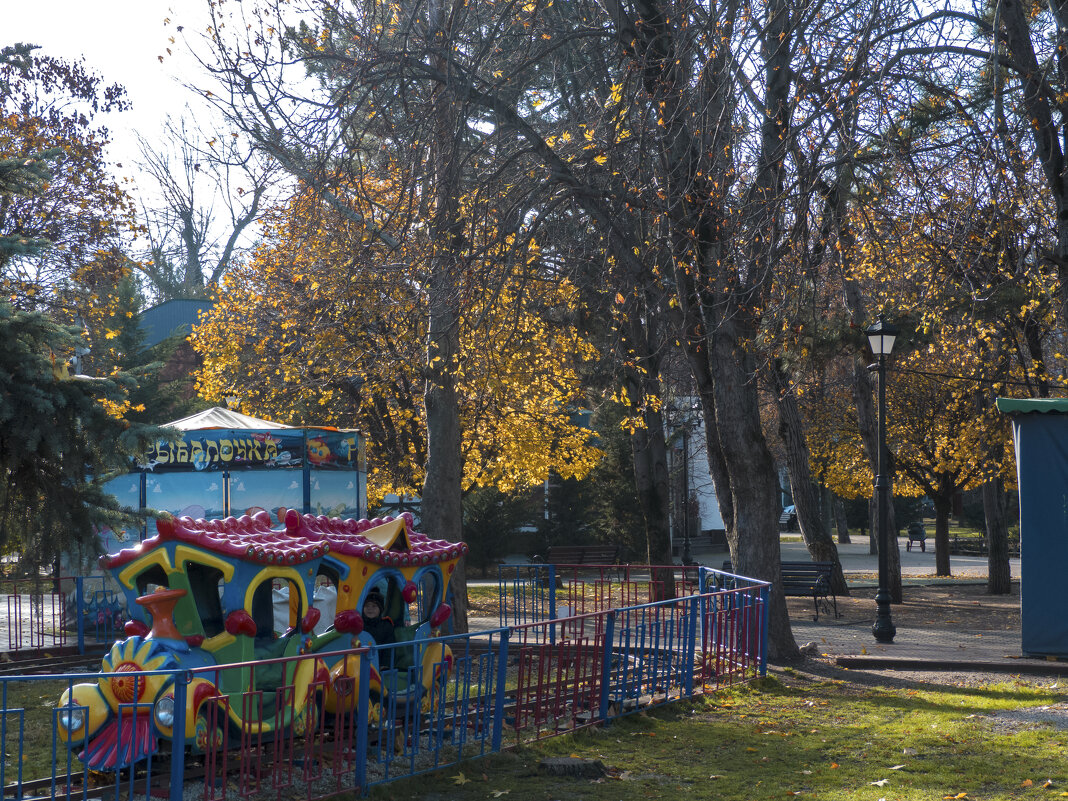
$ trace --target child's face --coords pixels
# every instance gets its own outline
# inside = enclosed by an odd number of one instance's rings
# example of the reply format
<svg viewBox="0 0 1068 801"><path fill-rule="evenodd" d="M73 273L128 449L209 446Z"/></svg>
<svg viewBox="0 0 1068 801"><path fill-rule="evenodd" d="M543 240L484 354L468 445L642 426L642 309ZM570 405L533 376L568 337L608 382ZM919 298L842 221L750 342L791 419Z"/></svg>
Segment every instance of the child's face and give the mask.
<svg viewBox="0 0 1068 801"><path fill-rule="evenodd" d="M363 617L373 619L377 618L381 612L379 605L374 600L365 601L363 609Z"/></svg>

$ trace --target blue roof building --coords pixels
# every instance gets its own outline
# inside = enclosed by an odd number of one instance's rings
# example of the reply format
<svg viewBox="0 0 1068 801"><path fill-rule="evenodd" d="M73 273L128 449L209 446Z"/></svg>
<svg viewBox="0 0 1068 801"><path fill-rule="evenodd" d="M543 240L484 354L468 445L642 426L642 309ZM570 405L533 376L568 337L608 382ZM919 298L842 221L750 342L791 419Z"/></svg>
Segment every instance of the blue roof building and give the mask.
<svg viewBox="0 0 1068 801"><path fill-rule="evenodd" d="M213 307L213 301L202 299L174 299L165 301L147 309L141 313L141 327L145 337L145 347L153 347L174 334L181 333L187 335L191 333L193 325L197 323L202 312L206 313Z"/></svg>

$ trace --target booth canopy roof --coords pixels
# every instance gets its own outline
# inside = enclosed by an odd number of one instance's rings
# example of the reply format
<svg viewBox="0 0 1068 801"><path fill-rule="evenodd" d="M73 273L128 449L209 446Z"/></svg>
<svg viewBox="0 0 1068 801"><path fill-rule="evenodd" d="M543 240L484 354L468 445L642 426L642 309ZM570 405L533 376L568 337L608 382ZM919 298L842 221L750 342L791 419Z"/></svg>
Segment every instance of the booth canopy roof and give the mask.
<svg viewBox="0 0 1068 801"><path fill-rule="evenodd" d="M1006 414L1050 413L1068 414L1068 398L1017 399L1011 398L998 398L996 402L999 411Z"/></svg>
<svg viewBox="0 0 1068 801"><path fill-rule="evenodd" d="M287 429L293 427L239 413L222 407L213 407L196 414L165 424L165 428L174 428L184 431L218 428L225 429Z"/></svg>

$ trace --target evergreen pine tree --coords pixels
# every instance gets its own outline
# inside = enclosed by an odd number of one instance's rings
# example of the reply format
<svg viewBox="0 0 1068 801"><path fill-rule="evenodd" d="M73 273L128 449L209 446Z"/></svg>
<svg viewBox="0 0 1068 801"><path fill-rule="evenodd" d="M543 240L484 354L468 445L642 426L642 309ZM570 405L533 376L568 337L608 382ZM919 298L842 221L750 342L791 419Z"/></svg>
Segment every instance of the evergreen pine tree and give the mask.
<svg viewBox="0 0 1068 801"><path fill-rule="evenodd" d="M82 343L78 329L62 325L43 314L16 309L7 301L0 301L0 544L0 550L20 552L20 568L36 575L40 567L55 564L64 553L93 544L97 525L119 526L133 521L129 510L121 510L113 497L102 491L103 482L128 466L130 457L147 449L149 442L162 434L158 429L132 425L125 417L136 382L129 374L117 370L104 379L71 378L67 363ZM16 195L31 195L42 188L49 178L49 164L58 154L46 152L30 157L8 158L0 151L0 201ZM0 273L14 259L30 256L49 246L47 241L0 235ZM30 48L18 46L0 50L0 63L19 64Z"/></svg>

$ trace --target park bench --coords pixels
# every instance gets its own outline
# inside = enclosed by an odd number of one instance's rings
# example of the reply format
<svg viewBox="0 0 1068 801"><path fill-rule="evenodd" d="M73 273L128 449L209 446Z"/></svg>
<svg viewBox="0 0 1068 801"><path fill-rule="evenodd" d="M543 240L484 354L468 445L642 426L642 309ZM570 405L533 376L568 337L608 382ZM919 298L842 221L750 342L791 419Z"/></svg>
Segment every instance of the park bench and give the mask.
<svg viewBox="0 0 1068 801"><path fill-rule="evenodd" d="M820 605L826 610L833 608L834 617L839 617L836 595L833 591L831 581L834 566L833 562L791 562L783 561L780 566L781 581L785 595L793 597L812 597L814 605L814 620L819 621ZM731 560L725 560L722 567L723 572L734 573Z"/></svg>
<svg viewBox="0 0 1068 801"><path fill-rule="evenodd" d="M618 561L620 549L618 545L592 544L585 545L558 545L550 546L544 561L550 564L563 565L612 565ZM536 556L532 561L543 561L540 557Z"/></svg>

